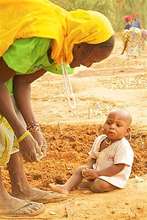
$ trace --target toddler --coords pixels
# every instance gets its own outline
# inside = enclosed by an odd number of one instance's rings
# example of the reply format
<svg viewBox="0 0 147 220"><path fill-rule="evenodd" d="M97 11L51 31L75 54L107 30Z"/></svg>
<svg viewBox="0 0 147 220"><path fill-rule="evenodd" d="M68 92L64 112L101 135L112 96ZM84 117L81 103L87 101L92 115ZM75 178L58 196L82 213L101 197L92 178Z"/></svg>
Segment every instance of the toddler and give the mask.
<svg viewBox="0 0 147 220"><path fill-rule="evenodd" d="M132 119L130 113L124 110L114 110L109 113L107 118L103 126L103 135L98 136L95 140L93 145L89 153L89 162L87 166L83 166L77 169L64 185L60 185L50 184L51 189L54 191L66 194L70 192L70 191L81 183L83 179L87 180L83 184L93 192L106 192L116 190L114 189L124 188L129 178L131 172L134 154L132 149L126 137L130 135L130 127Z"/></svg>

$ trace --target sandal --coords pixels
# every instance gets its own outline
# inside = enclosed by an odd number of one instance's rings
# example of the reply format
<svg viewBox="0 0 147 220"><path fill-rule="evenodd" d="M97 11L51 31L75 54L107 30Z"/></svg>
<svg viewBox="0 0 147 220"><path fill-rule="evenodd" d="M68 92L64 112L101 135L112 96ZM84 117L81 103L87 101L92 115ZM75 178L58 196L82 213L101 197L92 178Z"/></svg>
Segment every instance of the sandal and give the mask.
<svg viewBox="0 0 147 220"><path fill-rule="evenodd" d="M9 216L13 216L11 217L15 216L18 217L24 216L22 217L27 216L35 216L40 214L45 210L45 206L41 203L31 202L29 201L25 204L23 204L25 205L15 210L13 210L9 212L0 213L0 215Z"/></svg>

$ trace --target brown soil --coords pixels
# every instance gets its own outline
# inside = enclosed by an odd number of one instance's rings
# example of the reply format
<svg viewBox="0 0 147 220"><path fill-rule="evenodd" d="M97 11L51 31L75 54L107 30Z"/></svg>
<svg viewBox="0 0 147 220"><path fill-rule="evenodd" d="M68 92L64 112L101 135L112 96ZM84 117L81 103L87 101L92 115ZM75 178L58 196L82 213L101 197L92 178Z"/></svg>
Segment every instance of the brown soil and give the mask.
<svg viewBox="0 0 147 220"><path fill-rule="evenodd" d="M102 63L93 65L90 69L77 68L76 73L71 79L77 102L77 107L76 111L72 111L67 101L64 90L64 85L62 77L47 74L33 84L32 98L34 110L41 124L48 143L48 156L38 163L26 163L25 166L27 176L31 184L41 188L48 189L50 182L64 183L78 165L84 164L94 139L100 133L101 125L104 121L106 115L112 108L121 107L128 109L131 113L133 117L132 132L132 138L131 143L135 152L135 156L132 174L126 189L104 194L95 194L84 191L76 191L72 193L66 201L53 204L46 205L46 212L38 217L38 219L60 219L79 220L83 219L94 220L140 220L147 220L147 176L145 175L147 172L147 47L139 58L128 59L124 56L119 56L122 46L120 41L118 40L114 51L110 57ZM6 170L4 170L6 187L10 189L9 179Z"/></svg>

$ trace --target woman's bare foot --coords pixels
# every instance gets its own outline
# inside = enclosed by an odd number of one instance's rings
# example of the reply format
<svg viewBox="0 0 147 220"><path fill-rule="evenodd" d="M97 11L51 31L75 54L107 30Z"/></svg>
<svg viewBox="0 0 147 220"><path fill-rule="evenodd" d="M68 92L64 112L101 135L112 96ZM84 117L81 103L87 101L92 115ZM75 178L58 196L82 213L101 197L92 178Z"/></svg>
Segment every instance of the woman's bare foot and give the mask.
<svg viewBox="0 0 147 220"><path fill-rule="evenodd" d="M63 194L67 194L65 195L69 194L69 191L68 190L64 188L64 185L60 185L50 184L49 185L52 191L53 190L55 192L62 193Z"/></svg>
<svg viewBox="0 0 147 220"><path fill-rule="evenodd" d="M27 201L16 198L13 197L8 194L4 194L0 200L0 215L15 216L34 216L38 215L43 212L45 207L44 206L42 203L39 203Z"/></svg>

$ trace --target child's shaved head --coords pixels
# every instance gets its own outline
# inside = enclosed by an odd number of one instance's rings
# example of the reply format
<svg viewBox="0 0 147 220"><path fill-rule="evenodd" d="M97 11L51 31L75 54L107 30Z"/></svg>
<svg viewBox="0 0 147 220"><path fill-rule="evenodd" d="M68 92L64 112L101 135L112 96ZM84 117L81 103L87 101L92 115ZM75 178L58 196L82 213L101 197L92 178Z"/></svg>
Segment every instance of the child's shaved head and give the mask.
<svg viewBox="0 0 147 220"><path fill-rule="evenodd" d="M122 139L123 137L127 137L130 133L130 127L132 120L132 118L130 114L127 110L121 109L115 109L111 111L110 112L108 115L103 127L104 133L111 141L116 141Z"/></svg>
<svg viewBox="0 0 147 220"><path fill-rule="evenodd" d="M130 113L126 110L122 109L114 109L116 110L112 110L109 114L108 117L109 119L109 116L114 115L116 115L120 117L121 119L126 121L129 127L132 121L132 117Z"/></svg>

